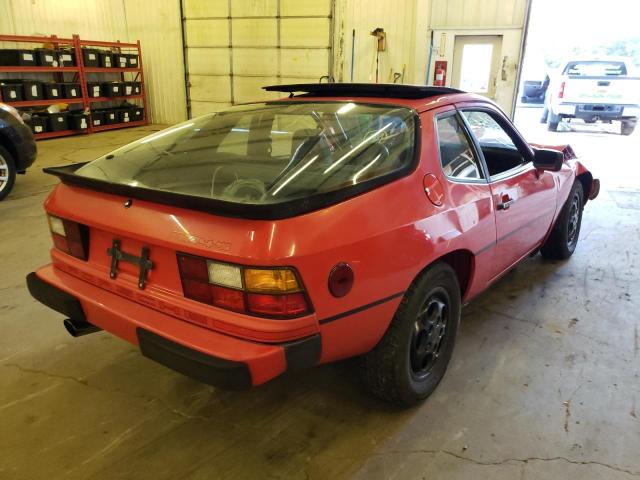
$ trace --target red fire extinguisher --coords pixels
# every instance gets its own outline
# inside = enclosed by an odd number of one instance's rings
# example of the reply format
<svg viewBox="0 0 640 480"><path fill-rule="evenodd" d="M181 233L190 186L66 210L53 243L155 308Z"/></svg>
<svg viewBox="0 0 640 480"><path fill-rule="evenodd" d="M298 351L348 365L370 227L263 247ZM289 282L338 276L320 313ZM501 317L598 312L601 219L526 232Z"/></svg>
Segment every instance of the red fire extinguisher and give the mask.
<svg viewBox="0 0 640 480"><path fill-rule="evenodd" d="M435 63L434 86L445 86L446 81L446 77L447 61L436 61Z"/></svg>

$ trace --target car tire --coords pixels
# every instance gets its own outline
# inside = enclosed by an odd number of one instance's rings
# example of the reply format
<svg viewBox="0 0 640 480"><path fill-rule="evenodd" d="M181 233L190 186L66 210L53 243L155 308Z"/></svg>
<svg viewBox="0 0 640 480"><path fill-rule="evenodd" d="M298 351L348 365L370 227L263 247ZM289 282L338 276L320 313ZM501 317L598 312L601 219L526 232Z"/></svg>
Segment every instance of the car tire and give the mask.
<svg viewBox="0 0 640 480"><path fill-rule="evenodd" d="M16 172L14 158L7 150L0 146L0 201L4 199L12 190L15 180Z"/></svg>
<svg viewBox="0 0 640 480"><path fill-rule="evenodd" d="M584 196L582 184L579 180L575 180L574 184L567 200L548 238L542 246L540 251L543 257L548 259L561 260L569 258L575 250L578 240L580 231L584 201Z"/></svg>
<svg viewBox="0 0 640 480"><path fill-rule="evenodd" d="M636 122L623 121L621 124L621 134L627 136L632 134L636 126Z"/></svg>
<svg viewBox="0 0 640 480"><path fill-rule="evenodd" d="M460 320L461 306L461 295L456 273L447 263L436 263L423 272L412 284L405 294L384 336L373 350L363 357L363 372L365 384L372 393L385 401L404 407L412 406L428 397L435 389L443 377L452 354Z"/></svg>
<svg viewBox="0 0 640 480"><path fill-rule="evenodd" d="M561 120L560 116L553 113L552 111L548 111L547 116L547 130L550 131L557 131L558 127L559 124Z"/></svg>

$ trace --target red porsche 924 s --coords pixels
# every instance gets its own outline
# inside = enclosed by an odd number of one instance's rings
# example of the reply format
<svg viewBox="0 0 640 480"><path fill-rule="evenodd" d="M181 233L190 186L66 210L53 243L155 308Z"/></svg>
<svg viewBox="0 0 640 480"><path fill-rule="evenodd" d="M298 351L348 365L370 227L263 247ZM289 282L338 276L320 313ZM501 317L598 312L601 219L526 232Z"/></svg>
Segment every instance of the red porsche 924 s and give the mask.
<svg viewBox="0 0 640 480"><path fill-rule="evenodd" d="M570 147L551 149L528 145L501 110L486 98L440 87L333 83L271 86L266 90L290 93L289 98L233 107L225 111L197 118L151 135L88 163L45 169L62 180L44 203L53 240L52 263L27 276L29 291L39 301L66 316L65 328L75 337L103 329L139 346L143 355L177 371L221 388L240 389L262 384L285 372L362 355L362 374L371 391L385 400L409 406L429 396L442 378L452 354L463 305L523 259L539 251L547 258L567 259L577 246L584 204L599 193L599 181L576 160Z"/></svg>

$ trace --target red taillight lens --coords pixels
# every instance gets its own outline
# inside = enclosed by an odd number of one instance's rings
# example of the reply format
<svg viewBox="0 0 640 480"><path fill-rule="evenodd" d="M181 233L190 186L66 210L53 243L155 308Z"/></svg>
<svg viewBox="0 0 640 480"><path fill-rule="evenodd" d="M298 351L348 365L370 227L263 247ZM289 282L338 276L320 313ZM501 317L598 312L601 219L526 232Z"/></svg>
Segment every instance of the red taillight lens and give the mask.
<svg viewBox="0 0 640 480"><path fill-rule="evenodd" d="M244 313L245 309L244 292L239 290L235 290L228 288L212 285L211 288L212 300L212 304L219 307Z"/></svg>
<svg viewBox="0 0 640 480"><path fill-rule="evenodd" d="M55 248L75 257L86 261L88 257L88 248L89 234L87 226L75 222L49 215L49 223Z"/></svg>
<svg viewBox="0 0 640 480"><path fill-rule="evenodd" d="M187 278L182 278L182 282L184 295L188 298L199 301L205 303L211 304L212 302L210 287L209 283L203 283L193 279Z"/></svg>
<svg viewBox="0 0 640 480"><path fill-rule="evenodd" d="M310 313L310 305L294 270L290 268L266 268L246 267L209 260L205 258L178 253L177 259L185 297L229 310L274 318L291 318Z"/></svg>
<svg viewBox="0 0 640 480"><path fill-rule="evenodd" d="M69 251L68 253L77 258L87 260L88 246L88 230L86 226L66 220L64 220L65 229L67 236L67 240Z"/></svg>
<svg viewBox="0 0 640 480"><path fill-rule="evenodd" d="M184 295L189 298L205 303L212 304L211 290L208 281L207 264L205 259L199 257L184 255L178 255L178 265L183 288Z"/></svg>
<svg viewBox="0 0 640 480"><path fill-rule="evenodd" d="M200 282L208 283L209 279L208 274L206 259L194 256L178 255L178 263L181 277L193 279Z"/></svg>
<svg viewBox="0 0 640 480"><path fill-rule="evenodd" d="M294 317L307 313L308 307L305 296L301 293L283 294L278 295L260 294L249 293L247 296L248 302L248 308L250 312L260 315L280 317Z"/></svg>
<svg viewBox="0 0 640 480"><path fill-rule="evenodd" d="M564 96L565 83L563 80L560 85L558 94L558 98L563 98Z"/></svg>
<svg viewBox="0 0 640 480"><path fill-rule="evenodd" d="M66 237L58 234L56 233L52 233L53 242L55 247L56 248L68 254L69 250L69 249Z"/></svg>

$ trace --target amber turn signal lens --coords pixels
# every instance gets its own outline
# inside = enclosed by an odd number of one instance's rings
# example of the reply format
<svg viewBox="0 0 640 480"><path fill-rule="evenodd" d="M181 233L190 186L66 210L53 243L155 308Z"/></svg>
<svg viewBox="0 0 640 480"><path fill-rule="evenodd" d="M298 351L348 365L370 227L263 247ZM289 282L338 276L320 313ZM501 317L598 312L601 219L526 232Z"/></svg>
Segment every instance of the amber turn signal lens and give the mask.
<svg viewBox="0 0 640 480"><path fill-rule="evenodd" d="M244 271L245 287L248 292L258 292L281 293L301 291L301 288L293 271L289 269L254 269L246 268Z"/></svg>

